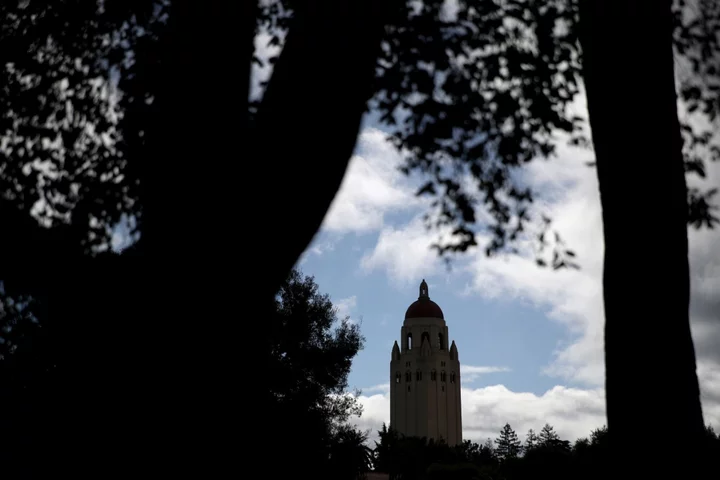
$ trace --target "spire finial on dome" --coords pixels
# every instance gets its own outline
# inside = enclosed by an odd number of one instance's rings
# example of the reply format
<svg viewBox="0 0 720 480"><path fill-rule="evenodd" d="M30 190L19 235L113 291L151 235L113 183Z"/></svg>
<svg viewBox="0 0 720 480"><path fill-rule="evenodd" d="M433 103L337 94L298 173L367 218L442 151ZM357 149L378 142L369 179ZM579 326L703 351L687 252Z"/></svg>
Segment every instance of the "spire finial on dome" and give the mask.
<svg viewBox="0 0 720 480"><path fill-rule="evenodd" d="M429 299L428 285L427 284L425 280L426 279L423 279L420 285L419 290L419 299Z"/></svg>

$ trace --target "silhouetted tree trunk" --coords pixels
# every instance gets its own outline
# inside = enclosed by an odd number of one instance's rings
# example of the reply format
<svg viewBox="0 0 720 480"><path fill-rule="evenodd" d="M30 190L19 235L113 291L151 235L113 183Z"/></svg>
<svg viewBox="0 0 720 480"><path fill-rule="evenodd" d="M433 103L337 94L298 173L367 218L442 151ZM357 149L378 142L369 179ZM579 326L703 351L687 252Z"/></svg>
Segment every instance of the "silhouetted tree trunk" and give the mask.
<svg viewBox="0 0 720 480"><path fill-rule="evenodd" d="M46 231L18 212L3 210L3 227L14 234L1 237L2 252L11 253L3 263L3 275L16 289L42 298L47 311L50 345L37 367L59 364L51 379L41 381L33 395L18 394L3 405L25 406L33 417L21 416L7 432L3 458L10 459L26 445L36 461L25 474L33 478L72 472L77 475L144 471L149 474L207 476L241 467L236 460L241 437L229 438L226 432L247 429L243 410L263 419L260 397L246 394L241 382L250 379L255 390L263 391L263 364L243 369L242 355L256 351L262 326L263 298L271 306L273 295L316 232L342 180L370 94L383 23L379 2L305 2L292 30L252 132L244 128L247 109L247 31L237 32L238 19L248 12L243 2L196 2L174 1L156 65L148 65L159 85L147 131L148 149L132 163L139 166L143 204L141 241L129 252L90 260L59 231ZM253 443L262 449L272 432L261 432ZM239 23L246 29L255 27L250 21ZM246 142L248 133L257 141Z"/></svg>
<svg viewBox="0 0 720 480"><path fill-rule="evenodd" d="M147 304L137 306L147 320L146 342L155 347L142 352L148 371L139 371L150 402L141 413L147 424L145 447L152 443L162 444L152 458L153 471L165 470L162 475L221 476L240 468L232 464L233 452L240 448L241 438L222 433L244 429L243 409L260 413L258 403L241 382L250 380L256 389L262 367L243 368L245 357L251 358L260 320L256 315L257 304L246 289L260 263L250 260L239 233L248 230L241 212L250 206L241 202L243 190L263 191L241 175L241 165L253 158L242 146L248 93L247 83L237 77L247 73L246 42L250 25L242 16L247 12L243 2L201 2L173 0L158 73L163 85L156 97L155 126L148 134L149 147L144 162L143 226L141 248Z"/></svg>
<svg viewBox="0 0 720 480"><path fill-rule="evenodd" d="M271 306L274 294L314 235L338 189L356 141L360 121L370 94L382 28L379 2L333 2L317 0L303 3L290 29L284 49L250 132L242 128L247 110L247 82L237 80L237 64L247 59L243 51L238 55L238 36L244 44L251 35L236 30L239 5L173 1L160 74L164 87L157 96L155 129L148 133L151 145L144 163L144 226L140 249L145 263L142 281L152 293L146 314L153 319L146 333L159 350L143 352L158 383L148 386L154 404L166 407L142 413L160 432L166 447L156 452L158 464L177 466L178 471L204 476L233 469L240 438L230 440L223 432L244 430L243 411L262 417L262 397L249 394L238 382L250 380L255 391L264 391L265 366L252 355L262 343L264 308ZM274 433L259 427L254 443L260 451ZM185 168L186 161L202 164L202 168ZM251 369L241 359L249 354Z"/></svg>
<svg viewBox="0 0 720 480"><path fill-rule="evenodd" d="M373 80L385 19L391 3L380 0L338 2L326 0L315 0L308 2L298 2L281 55L278 59L249 133L248 169L242 184L244 218L240 219L248 229L238 246L246 257L255 259L246 295L253 298L261 318L274 310L274 296L292 268L317 232L340 186L356 143L362 117L373 92ZM271 444L275 432L260 428L256 430L260 436L255 445ZM259 322L253 339L264 337L263 323Z"/></svg>
<svg viewBox="0 0 720 480"><path fill-rule="evenodd" d="M677 110L671 30L671 1L650 0L618 1L582 0L581 5L582 44L584 57L584 73L603 213L605 252L604 262L605 348L607 409L609 433L615 454L624 457L629 469L652 448L653 442L638 442L638 432L647 438L675 439L674 446L684 449L670 456L688 465L693 463L682 455L696 451L703 427L694 349L689 324L689 276L687 222L687 197ZM672 458L664 458L662 462L652 462L667 469Z"/></svg>
<svg viewBox="0 0 720 480"><path fill-rule="evenodd" d="M64 234L66 229L43 230L29 217L0 203L3 227L15 234L0 237L0 248L5 255L2 274L11 287L40 298L47 312L43 326L46 349L30 354L35 381L25 391L20 378L2 398L4 407L21 406L26 414L14 418L3 440L2 465L31 479L71 473L79 478L125 475L140 471L152 476L218 476L241 466L235 461L241 437L229 438L226 431L241 431L240 407L256 412L253 396L237 386L242 374L240 356L255 337L252 296L246 309L238 307L240 261L234 213L238 185L238 138L247 108L247 82L237 80L238 63L248 60L243 51L238 55L238 39L250 37L236 30L242 2L194 2L178 0L173 2L168 30L153 72L162 86L155 99L147 152L131 161L140 167L143 208L142 238L137 246L119 255L109 254L90 259ZM31 462L23 465L20 455L32 450Z"/></svg>
<svg viewBox="0 0 720 480"><path fill-rule="evenodd" d="M254 141L252 174L247 180L249 184L259 181L269 187L262 201L267 207L259 208L249 205L253 221L248 223L262 240L247 245L247 249L260 258L268 259L260 273L262 277L261 292L267 298L275 293L318 230L340 186L357 139L361 120L373 91L373 79L384 26L394 2L384 2L380 0L338 2L325 0L298 3L283 49L263 98L251 134Z"/></svg>

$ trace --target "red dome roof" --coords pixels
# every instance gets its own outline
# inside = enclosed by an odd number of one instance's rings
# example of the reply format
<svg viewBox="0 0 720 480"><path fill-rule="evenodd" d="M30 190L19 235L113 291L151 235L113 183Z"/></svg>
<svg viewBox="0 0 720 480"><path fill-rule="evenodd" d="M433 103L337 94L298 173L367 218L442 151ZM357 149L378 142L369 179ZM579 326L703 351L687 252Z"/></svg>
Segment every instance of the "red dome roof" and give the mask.
<svg viewBox="0 0 720 480"><path fill-rule="evenodd" d="M441 309L434 301L427 299L419 299L411 304L407 310L405 316L406 319L413 318L434 318L445 319Z"/></svg>
<svg viewBox="0 0 720 480"><path fill-rule="evenodd" d="M427 283L423 280L420 285L419 292L420 294L418 300L412 303L407 310L405 316L406 319L415 318L435 318L444 319L443 313L440 307L436 303L429 299L429 296Z"/></svg>

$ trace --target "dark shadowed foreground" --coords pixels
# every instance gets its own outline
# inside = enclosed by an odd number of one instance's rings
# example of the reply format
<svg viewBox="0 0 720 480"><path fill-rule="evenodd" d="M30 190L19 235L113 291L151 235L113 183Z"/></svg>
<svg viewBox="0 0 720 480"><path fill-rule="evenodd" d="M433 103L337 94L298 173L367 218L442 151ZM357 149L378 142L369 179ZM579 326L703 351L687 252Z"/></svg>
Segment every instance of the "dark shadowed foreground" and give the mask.
<svg viewBox="0 0 720 480"><path fill-rule="evenodd" d="M461 452L412 440L385 458L363 446L364 436L345 422L355 403L341 391L361 338L354 326L335 323L330 304L291 269L317 231L341 183L365 110L378 110L393 143L408 153L403 172L426 180L418 193L437 200L428 214L429 227L449 227L455 234L436 248L442 255L477 248L476 233L492 234L486 253L513 252L517 241L537 241L540 267L577 268L581 259L546 229L532 239L530 226L550 226L529 187L514 180L527 162L552 156L554 134L562 133L574 144L590 146L581 119L567 112L585 84L602 201L606 253L605 300L609 462L649 476L696 468L711 442L703 425L688 318L687 226L713 227L713 190L687 189L685 175L703 175L705 162L720 157L717 135L720 10L712 1L471 0L449 13L441 1L345 1L191 2L187 0L18 1L0 5L0 267L2 302L0 472L8 478L171 476L215 477L260 462L263 475L285 477L317 467L326 478L352 478L384 458L395 476L522 478L530 471L591 476L600 472L601 446L556 444L543 452L492 460L489 450L467 444ZM260 104L248 99L254 37L263 28L284 44ZM667 232L667 241L642 250L633 247L658 227ZM663 449L662 462L636 462L659 454L654 441L665 436L675 443L674 453ZM124 224L129 246L119 254L109 247ZM318 121L328 128L323 150L312 142ZM649 214L642 207L650 198L666 206ZM689 117L678 121L676 94ZM685 66L684 75L676 75L673 59ZM641 127L631 121L639 115L649 118ZM636 305L654 305L650 316ZM661 291L664 304L647 296ZM659 400L656 385L668 385Z"/></svg>

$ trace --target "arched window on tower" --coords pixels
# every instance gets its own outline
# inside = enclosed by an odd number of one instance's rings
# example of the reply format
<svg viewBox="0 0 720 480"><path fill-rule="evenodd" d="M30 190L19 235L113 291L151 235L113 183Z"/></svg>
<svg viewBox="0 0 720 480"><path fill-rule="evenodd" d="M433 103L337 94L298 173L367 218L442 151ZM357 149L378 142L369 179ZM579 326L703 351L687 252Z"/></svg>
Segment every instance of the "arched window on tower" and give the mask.
<svg viewBox="0 0 720 480"><path fill-rule="evenodd" d="M437 372L434 370L432 370L431 373L431 381L436 381Z"/></svg>
<svg viewBox="0 0 720 480"><path fill-rule="evenodd" d="M400 372L396 372L395 378L395 382L400 384L402 376Z"/></svg>
<svg viewBox="0 0 720 480"><path fill-rule="evenodd" d="M412 333L408 333L407 336L407 350L412 350Z"/></svg>
<svg viewBox="0 0 720 480"><path fill-rule="evenodd" d="M456 379L456 377L455 372L451 372L450 381L451 383L455 383Z"/></svg>
<svg viewBox="0 0 720 480"><path fill-rule="evenodd" d="M423 344L427 339L428 345L431 345L430 335L429 332L423 332L421 336L421 340L420 344L421 348Z"/></svg>
<svg viewBox="0 0 720 480"><path fill-rule="evenodd" d="M418 370L416 373L416 381L421 381L422 379L422 372Z"/></svg>
<svg viewBox="0 0 720 480"><path fill-rule="evenodd" d="M405 376L406 380L406 382L411 382L412 380L412 375L410 371L407 371Z"/></svg>
<svg viewBox="0 0 720 480"><path fill-rule="evenodd" d="M440 376L441 378L441 382L446 382L446 372L444 371L442 371Z"/></svg>
<svg viewBox="0 0 720 480"><path fill-rule="evenodd" d="M442 333L438 333L438 347L440 350L444 350L444 336Z"/></svg>

